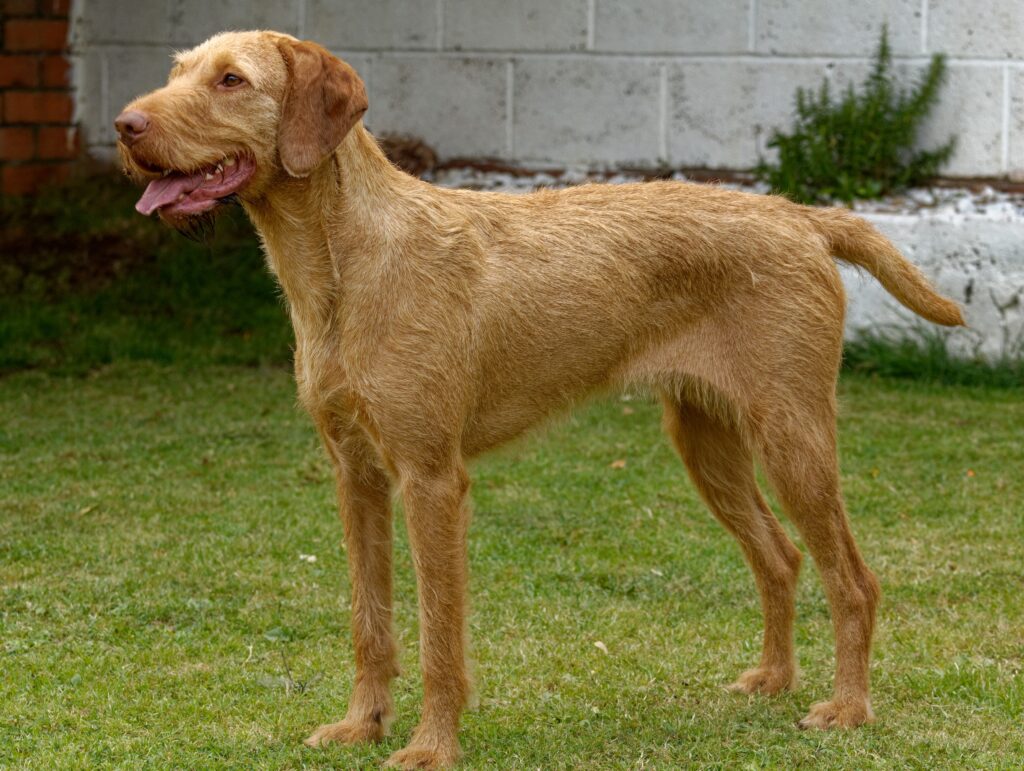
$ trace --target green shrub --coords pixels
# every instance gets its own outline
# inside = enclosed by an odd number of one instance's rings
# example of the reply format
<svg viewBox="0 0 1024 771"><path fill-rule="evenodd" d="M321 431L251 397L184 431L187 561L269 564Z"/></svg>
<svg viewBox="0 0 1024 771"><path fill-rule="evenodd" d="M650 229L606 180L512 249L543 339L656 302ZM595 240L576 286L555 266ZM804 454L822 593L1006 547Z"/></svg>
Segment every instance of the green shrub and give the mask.
<svg viewBox="0 0 1024 771"><path fill-rule="evenodd" d="M922 80L910 90L897 86L892 75L892 55L886 28L884 27L871 72L859 92L850 84L840 99L834 101L827 78L817 91L800 88L796 94L796 121L790 133L773 132L767 146L778 150L778 163L771 164L762 159L757 169L758 176L778 192L802 203L828 202L837 199L848 203L859 198L877 198L934 176L951 155L955 140L951 139L938 149L915 151L914 146L921 123L934 105L946 74L944 56L934 55Z"/></svg>

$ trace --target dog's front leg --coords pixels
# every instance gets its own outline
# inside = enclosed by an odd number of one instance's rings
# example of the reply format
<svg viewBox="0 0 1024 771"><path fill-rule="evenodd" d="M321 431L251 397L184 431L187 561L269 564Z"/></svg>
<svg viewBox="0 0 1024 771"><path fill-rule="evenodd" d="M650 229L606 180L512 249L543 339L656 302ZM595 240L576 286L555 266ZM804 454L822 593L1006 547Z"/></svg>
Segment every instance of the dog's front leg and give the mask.
<svg viewBox="0 0 1024 771"><path fill-rule="evenodd" d="M412 474L403 481L406 518L418 583L421 651L420 655L424 684L424 704L421 720L408 746L392 755L387 764L401 768L435 768L449 766L458 760L460 752L457 734L461 712L469 694L470 685L465 663L466 626L467 558L466 538L469 518L466 500L469 484L468 477L461 464L453 468Z"/></svg>
<svg viewBox="0 0 1024 771"><path fill-rule="evenodd" d="M340 513L344 526L352 590L352 622L356 672L353 690L345 718L340 722L322 726L305 741L310 747L334 741L350 744L365 741L379 741L386 733L395 713L389 685L398 672L397 652L392 629L392 515L390 505L391 487L389 478L363 443L351 438L344 440L324 429L324 441L335 465Z"/></svg>

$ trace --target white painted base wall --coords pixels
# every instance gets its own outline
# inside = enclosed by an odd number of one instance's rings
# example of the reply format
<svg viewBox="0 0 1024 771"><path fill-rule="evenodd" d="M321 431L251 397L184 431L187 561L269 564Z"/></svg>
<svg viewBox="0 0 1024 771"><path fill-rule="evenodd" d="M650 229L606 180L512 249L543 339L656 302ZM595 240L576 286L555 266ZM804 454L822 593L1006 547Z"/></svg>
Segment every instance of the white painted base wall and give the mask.
<svg viewBox="0 0 1024 771"><path fill-rule="evenodd" d="M997 218L980 215L932 216L925 214L870 214L865 216L893 241L907 257L921 268L944 294L963 304L968 327L950 330L925 322L901 306L869 274L844 266L842 270L848 293L847 337L854 338L863 333L889 335L895 338L940 335L945 339L948 351L959 357L980 358L995 362L1003 358L1020 359L1024 354L1024 217L1012 216Z"/></svg>

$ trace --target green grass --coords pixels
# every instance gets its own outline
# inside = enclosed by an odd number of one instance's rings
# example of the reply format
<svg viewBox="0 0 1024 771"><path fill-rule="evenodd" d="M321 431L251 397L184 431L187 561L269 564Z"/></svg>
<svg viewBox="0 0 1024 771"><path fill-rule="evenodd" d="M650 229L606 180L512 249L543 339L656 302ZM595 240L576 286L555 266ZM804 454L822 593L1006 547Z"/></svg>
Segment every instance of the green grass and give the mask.
<svg viewBox="0 0 1024 771"><path fill-rule="evenodd" d="M658 428L658 410L645 400L603 402L474 466L475 515L471 533L472 633L481 706L464 717L465 768L890 768L1017 767L1024 756L1024 520L1019 506L1024 497L1024 402L1011 390L948 387L847 376L842 384L843 477L855 532L884 589L873 671L877 724L854 732L806 733L793 727L810 702L828 697L833 663L831 627L818 579L809 561L801 581L797 638L804 683L797 692L770 699L746 699L721 688L758 657L760 622L757 594L737 547L700 504ZM0 380L0 766L24 768L340 768L373 766L408 739L420 702L414 583L403 529L397 547L397 626L405 675L396 682L397 723L383 747L304 749L300 740L320 723L341 717L352 676L347 578L328 465L308 421L295 406L292 378L281 368L203 366L197 370L131 362L100 369L83 378L26 371Z"/></svg>

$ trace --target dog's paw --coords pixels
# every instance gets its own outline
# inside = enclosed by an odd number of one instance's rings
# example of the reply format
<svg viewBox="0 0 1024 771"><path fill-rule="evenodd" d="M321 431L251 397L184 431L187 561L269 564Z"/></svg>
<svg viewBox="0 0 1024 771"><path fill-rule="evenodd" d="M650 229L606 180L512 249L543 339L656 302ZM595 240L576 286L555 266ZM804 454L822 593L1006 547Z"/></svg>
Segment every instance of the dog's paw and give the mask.
<svg viewBox="0 0 1024 771"><path fill-rule="evenodd" d="M758 667L743 672L734 683L728 686L728 690L736 693L749 694L773 695L785 690L795 688L797 679L796 670L791 667L782 668L778 667Z"/></svg>
<svg viewBox="0 0 1024 771"><path fill-rule="evenodd" d="M461 754L457 743L450 746L431 746L418 743L414 740L410 745L392 754L386 763L387 767L406 770L413 769L442 769L451 767L457 763Z"/></svg>
<svg viewBox="0 0 1024 771"><path fill-rule="evenodd" d="M305 745L316 748L328 743L354 744L380 741L386 733L386 726L383 721L365 720L359 721L346 719L336 723L321 726L310 736L304 741Z"/></svg>
<svg viewBox="0 0 1024 771"><path fill-rule="evenodd" d="M796 724L802 730L814 728L825 730L833 728L851 728L873 722L875 718L869 702L865 700L836 700L814 704L807 715Z"/></svg>

